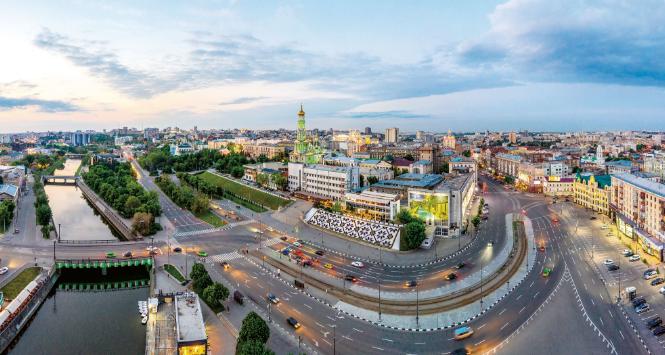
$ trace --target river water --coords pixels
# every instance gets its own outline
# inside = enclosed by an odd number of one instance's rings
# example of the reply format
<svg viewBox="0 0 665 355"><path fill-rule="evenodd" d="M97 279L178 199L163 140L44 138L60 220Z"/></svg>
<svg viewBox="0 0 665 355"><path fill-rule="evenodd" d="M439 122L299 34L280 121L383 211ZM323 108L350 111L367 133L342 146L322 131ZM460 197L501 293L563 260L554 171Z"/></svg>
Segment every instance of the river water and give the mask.
<svg viewBox="0 0 665 355"><path fill-rule="evenodd" d="M117 239L113 232L102 218L90 205L84 197L79 189L72 185L58 185L46 184L45 189L49 199L49 204L53 212L53 217L56 228L60 228L61 240L112 240ZM64 169L55 171L55 175L69 176L73 176L81 163L81 160L73 159L66 160Z"/></svg>

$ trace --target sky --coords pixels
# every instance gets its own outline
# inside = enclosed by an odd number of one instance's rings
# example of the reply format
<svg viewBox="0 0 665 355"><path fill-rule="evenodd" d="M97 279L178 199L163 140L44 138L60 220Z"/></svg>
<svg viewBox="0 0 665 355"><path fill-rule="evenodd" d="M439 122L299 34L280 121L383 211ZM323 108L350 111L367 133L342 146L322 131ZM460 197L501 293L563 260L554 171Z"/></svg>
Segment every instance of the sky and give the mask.
<svg viewBox="0 0 665 355"><path fill-rule="evenodd" d="M0 16L0 133L31 131L144 127L294 129L300 104L304 104L309 128L351 129L399 127L401 131L568 130L665 130L665 1L586 0L430 1L270 1L214 0L170 1L29 0L4 4Z"/></svg>

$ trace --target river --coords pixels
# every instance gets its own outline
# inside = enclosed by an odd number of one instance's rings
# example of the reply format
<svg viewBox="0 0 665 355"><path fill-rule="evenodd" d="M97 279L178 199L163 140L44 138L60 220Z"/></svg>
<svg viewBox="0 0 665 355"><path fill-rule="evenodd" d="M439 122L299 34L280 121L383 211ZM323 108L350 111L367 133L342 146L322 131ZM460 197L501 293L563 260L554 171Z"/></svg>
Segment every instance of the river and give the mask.
<svg viewBox="0 0 665 355"><path fill-rule="evenodd" d="M74 186L68 185L62 185L46 184L45 189L49 199L49 204L53 213L53 217L56 227L60 229L61 236L61 240L113 240L118 239L100 215L99 216L83 196L80 190ZM66 160L64 169L55 171L55 175L68 176L73 176L81 163L81 160L73 159Z"/></svg>

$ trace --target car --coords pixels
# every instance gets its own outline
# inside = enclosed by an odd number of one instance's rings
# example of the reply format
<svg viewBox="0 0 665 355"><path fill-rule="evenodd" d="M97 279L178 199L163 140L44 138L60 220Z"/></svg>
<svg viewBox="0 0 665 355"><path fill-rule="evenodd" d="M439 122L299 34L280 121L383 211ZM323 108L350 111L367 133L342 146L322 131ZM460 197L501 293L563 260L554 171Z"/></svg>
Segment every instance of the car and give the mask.
<svg viewBox="0 0 665 355"><path fill-rule="evenodd" d="M106 258L116 258L116 254L113 252L107 252L106 254Z"/></svg>
<svg viewBox="0 0 665 355"><path fill-rule="evenodd" d="M605 225L603 225L602 224L601 229L606 230L604 229L609 229L609 226Z"/></svg>
<svg viewBox="0 0 665 355"><path fill-rule="evenodd" d="M14 230L14 234L17 234L21 231L17 228L15 229Z"/></svg>
<svg viewBox="0 0 665 355"><path fill-rule="evenodd" d="M659 335L665 334L665 327L659 325L652 330L652 334L656 336L661 336Z"/></svg>
<svg viewBox="0 0 665 355"><path fill-rule="evenodd" d="M409 280L411 281L406 281L405 283L405 287L416 287L417 285L417 281L413 280Z"/></svg>
<svg viewBox="0 0 665 355"><path fill-rule="evenodd" d="M296 241L302 245L306 244L305 243L305 241L301 239L299 239Z"/></svg>
<svg viewBox="0 0 665 355"><path fill-rule="evenodd" d="M470 354L469 350L468 350L464 348L459 348L454 350L449 354L452 355L466 355Z"/></svg>
<svg viewBox="0 0 665 355"><path fill-rule="evenodd" d="M643 275L643 278L646 280L648 280L657 276L657 271L652 269L648 269L650 270L645 271Z"/></svg>
<svg viewBox="0 0 665 355"><path fill-rule="evenodd" d="M350 274L346 274L348 275L345 275L344 279L347 281L353 282L357 282L358 280L359 279L355 276Z"/></svg>
<svg viewBox="0 0 665 355"><path fill-rule="evenodd" d="M287 323L295 329L299 329L301 326L299 322L294 318L293 317L289 317L288 319L287 317Z"/></svg>
<svg viewBox="0 0 665 355"><path fill-rule="evenodd" d="M352 264L351 265L358 268L362 268L364 267L364 263L363 263L359 261L354 261L350 263Z"/></svg>
<svg viewBox="0 0 665 355"><path fill-rule="evenodd" d="M221 266L224 270L228 270L230 268L230 264L226 261L222 261L220 264Z"/></svg>
<svg viewBox="0 0 665 355"><path fill-rule="evenodd" d="M492 247L494 245L494 241L492 240L490 241L488 241L487 245L488 247Z"/></svg>
<svg viewBox="0 0 665 355"><path fill-rule="evenodd" d="M552 222L557 223L559 222L558 218L554 217L553 219L552 217Z"/></svg>
<svg viewBox="0 0 665 355"><path fill-rule="evenodd" d="M646 326L650 329L652 329L662 324L662 319L660 316L656 316L651 318L646 321Z"/></svg>
<svg viewBox="0 0 665 355"><path fill-rule="evenodd" d="M664 294L665 296L665 286L664 286L660 288L659 291L660 294Z"/></svg>
<svg viewBox="0 0 665 355"><path fill-rule="evenodd" d="M609 264L611 265L607 265L608 272L609 271L615 271L620 269L620 267L619 266L614 264Z"/></svg>
<svg viewBox="0 0 665 355"><path fill-rule="evenodd" d="M627 259L631 262L639 261L641 259L639 255L633 255L631 256Z"/></svg>
<svg viewBox="0 0 665 355"><path fill-rule="evenodd" d="M539 247L539 251L543 252L545 251L545 247L542 243Z"/></svg>
<svg viewBox="0 0 665 355"><path fill-rule="evenodd" d="M7 267L3 267L1 268L0 269L0 275L2 275L8 272L9 268Z"/></svg>
<svg viewBox="0 0 665 355"><path fill-rule="evenodd" d="M297 241L293 243L293 246L297 247L301 247L302 244L299 242Z"/></svg>
<svg viewBox="0 0 665 355"><path fill-rule="evenodd" d="M281 236L280 238L282 241L286 241L289 239L285 236Z"/></svg>
<svg viewBox="0 0 665 355"><path fill-rule="evenodd" d="M646 303L646 299L642 296L639 296L631 301L633 307L636 307L642 304Z"/></svg>
<svg viewBox="0 0 665 355"><path fill-rule="evenodd" d="M208 253L204 251L200 251L196 254L200 257L207 257L208 255Z"/></svg>
<svg viewBox="0 0 665 355"><path fill-rule="evenodd" d="M456 279L457 277L456 273L452 272L452 273L447 274L445 277L446 280L451 281Z"/></svg>
<svg viewBox="0 0 665 355"><path fill-rule="evenodd" d="M455 267L453 268L458 270L463 268L463 266L464 268L466 264L463 262L461 262L454 266Z"/></svg>
<svg viewBox="0 0 665 355"><path fill-rule="evenodd" d="M324 268L331 269L335 268L334 267L331 263L325 263L324 266Z"/></svg>
<svg viewBox="0 0 665 355"><path fill-rule="evenodd" d="M267 296L268 301L272 303L273 304L277 304L281 301L280 300L278 297L271 293L268 293Z"/></svg>
<svg viewBox="0 0 665 355"><path fill-rule="evenodd" d="M551 268L545 267L544 269L543 267L542 275L543 277L547 277L551 274L552 270Z"/></svg>
<svg viewBox="0 0 665 355"><path fill-rule="evenodd" d="M635 308L635 312L638 314L644 313L650 309L650 307L648 303L644 303L636 307Z"/></svg>
<svg viewBox="0 0 665 355"><path fill-rule="evenodd" d="M595 220L598 218L596 216L592 216L591 215L590 220Z"/></svg>
<svg viewBox="0 0 665 355"><path fill-rule="evenodd" d="M614 263L614 261L610 259L605 259L603 262L603 264L607 266L609 265L613 265Z"/></svg>
<svg viewBox="0 0 665 355"><path fill-rule="evenodd" d="M650 282L651 286L655 286L661 284L665 282L665 278L661 277L658 277Z"/></svg>
<svg viewBox="0 0 665 355"><path fill-rule="evenodd" d="M281 254L286 255L284 256L288 256L291 250L289 248L285 248L281 250Z"/></svg>
<svg viewBox="0 0 665 355"><path fill-rule="evenodd" d="M303 265L306 266L312 266L313 264L313 263L312 259L307 259L303 261Z"/></svg>
<svg viewBox="0 0 665 355"><path fill-rule="evenodd" d="M630 257L631 256L635 254L630 250L628 249L625 249L622 251L622 255L626 257Z"/></svg>
<svg viewBox="0 0 665 355"><path fill-rule="evenodd" d="M461 340L471 336L474 332L472 328L468 326L465 326L455 329L454 334L454 339L457 340Z"/></svg>
<svg viewBox="0 0 665 355"><path fill-rule="evenodd" d="M173 248L173 250L175 253L179 253L182 252L182 248L180 247L177 247Z"/></svg>
<svg viewBox="0 0 665 355"><path fill-rule="evenodd" d="M149 252L155 249L157 249L157 247L151 246L147 246L146 248L147 249L145 250Z"/></svg>
<svg viewBox="0 0 665 355"><path fill-rule="evenodd" d="M124 257L131 258L133 254L132 253L131 251L128 251L124 253Z"/></svg>
<svg viewBox="0 0 665 355"><path fill-rule="evenodd" d="M314 252L316 253L314 254L321 256L323 256L325 254L323 250L318 250Z"/></svg>

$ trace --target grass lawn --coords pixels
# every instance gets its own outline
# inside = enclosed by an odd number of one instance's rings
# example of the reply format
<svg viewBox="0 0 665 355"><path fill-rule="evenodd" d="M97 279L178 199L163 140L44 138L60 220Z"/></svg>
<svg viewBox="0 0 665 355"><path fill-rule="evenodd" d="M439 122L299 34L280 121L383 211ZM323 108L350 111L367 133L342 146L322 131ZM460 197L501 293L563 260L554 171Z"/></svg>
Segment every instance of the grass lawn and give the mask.
<svg viewBox="0 0 665 355"><path fill-rule="evenodd" d="M201 178L213 184L223 187L225 190L250 201L269 208L275 210L282 206L285 206L291 202L286 199L255 189L221 176L216 175L206 171L200 175Z"/></svg>
<svg viewBox="0 0 665 355"><path fill-rule="evenodd" d="M201 214L196 215L196 217L210 224L215 227L219 227L223 226L227 223L214 213L209 210Z"/></svg>
<svg viewBox="0 0 665 355"><path fill-rule="evenodd" d="M34 280L36 276L40 273L42 267L31 267L24 270L11 281L0 290L4 293L5 299L14 299L30 282Z"/></svg>
<svg viewBox="0 0 665 355"><path fill-rule="evenodd" d="M185 281L185 278L178 269L174 266L170 264L165 264L164 267L165 270L178 281L181 282Z"/></svg>

